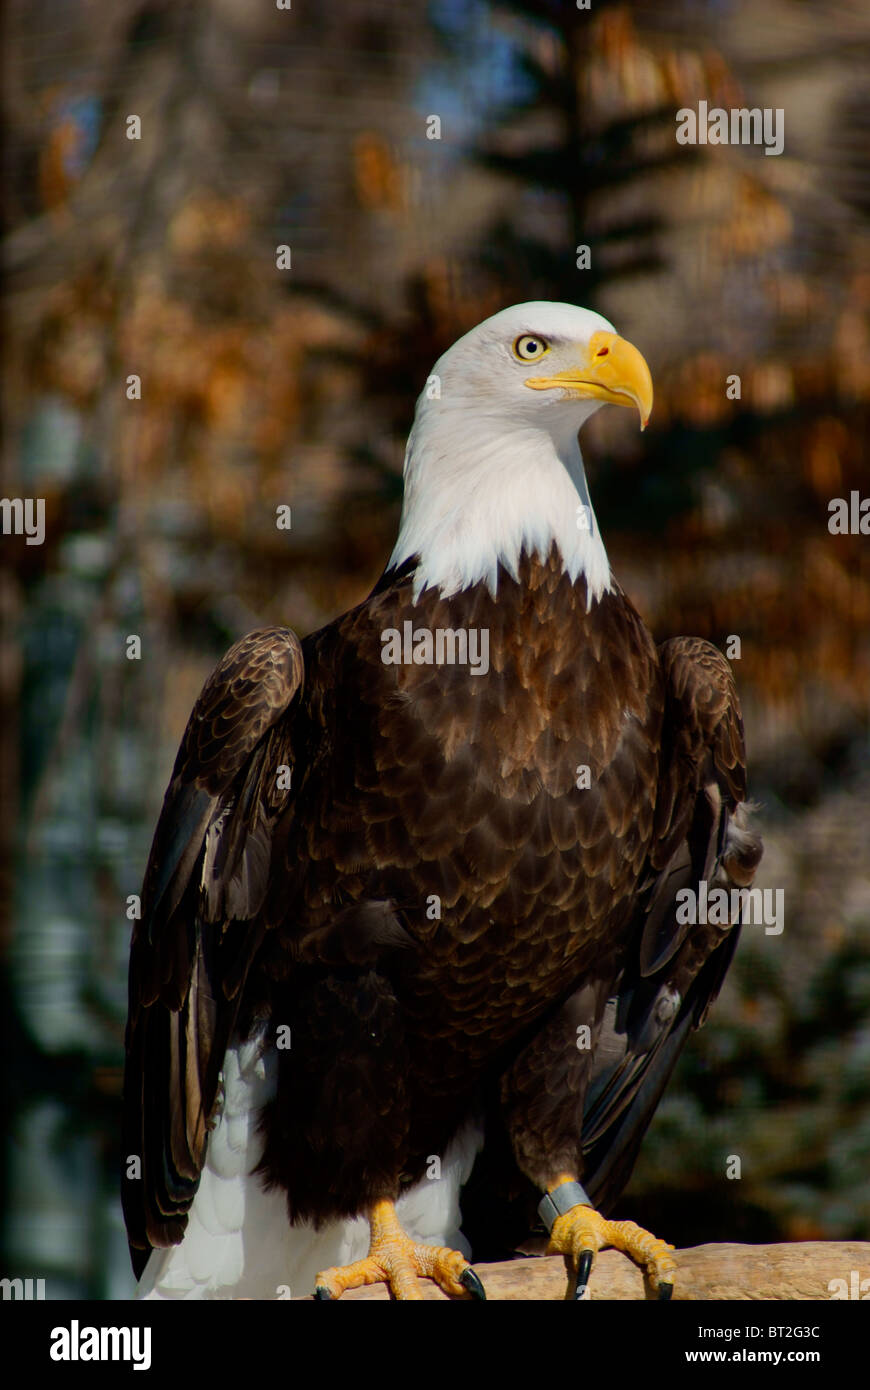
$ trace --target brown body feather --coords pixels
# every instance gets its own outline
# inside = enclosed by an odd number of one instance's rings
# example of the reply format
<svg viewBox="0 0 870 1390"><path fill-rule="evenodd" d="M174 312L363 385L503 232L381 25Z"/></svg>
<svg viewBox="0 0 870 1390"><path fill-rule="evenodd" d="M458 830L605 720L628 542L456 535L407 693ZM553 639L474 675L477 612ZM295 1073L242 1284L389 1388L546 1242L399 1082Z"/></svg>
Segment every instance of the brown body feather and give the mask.
<svg viewBox="0 0 870 1390"><path fill-rule="evenodd" d="M718 872L749 882L761 843L744 831L726 866L728 823L745 794L743 731L728 663L707 642L681 638L657 649L629 600L616 588L588 607L585 582L570 583L555 548L546 559L523 555L517 580L501 570L496 599L480 584L446 599L427 589L414 604L411 567L384 579L364 604L301 643L282 628L252 634L229 652L208 682L190 719L155 837L131 959L125 1150L143 1157L143 1181L125 1183L124 1202L131 1244L141 1251L180 1240L202 1164L224 1051L234 1030L291 1028L292 1047L278 1051L278 1093L264 1114L263 1180L286 1188L290 1218L348 1216L419 1177L469 1115L485 1115L488 1143L468 1205L577 1168L605 1203L617 1196L684 1040L718 990L737 930L676 925L674 892ZM415 629L486 629L490 670L476 676L467 665L384 664L381 634L410 620ZM577 1047L580 1026L590 1027L592 1047Z"/></svg>

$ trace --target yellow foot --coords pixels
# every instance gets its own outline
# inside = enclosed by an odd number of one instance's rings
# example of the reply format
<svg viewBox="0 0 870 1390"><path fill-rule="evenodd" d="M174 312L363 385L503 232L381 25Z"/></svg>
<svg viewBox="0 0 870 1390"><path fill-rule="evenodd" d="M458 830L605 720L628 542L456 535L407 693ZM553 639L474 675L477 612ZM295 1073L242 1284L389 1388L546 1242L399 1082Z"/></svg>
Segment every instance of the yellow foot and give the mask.
<svg viewBox="0 0 870 1390"><path fill-rule="evenodd" d="M486 1297L483 1285L463 1255L452 1249L413 1243L403 1231L390 1201L378 1201L370 1209L371 1244L367 1258L347 1266L330 1268L318 1274L315 1281L315 1299L337 1300L346 1290L381 1282L387 1284L394 1299L405 1301L420 1301L424 1298L417 1278L431 1278L447 1294L457 1297L469 1295L483 1301Z"/></svg>
<svg viewBox="0 0 870 1390"><path fill-rule="evenodd" d="M670 1253L675 1248L631 1221L608 1221L591 1207L582 1205L574 1207L557 1218L552 1228L549 1253L562 1253L565 1257L569 1272L568 1299L584 1298L595 1253L606 1246L621 1250L645 1270L660 1300L671 1299L676 1265Z"/></svg>

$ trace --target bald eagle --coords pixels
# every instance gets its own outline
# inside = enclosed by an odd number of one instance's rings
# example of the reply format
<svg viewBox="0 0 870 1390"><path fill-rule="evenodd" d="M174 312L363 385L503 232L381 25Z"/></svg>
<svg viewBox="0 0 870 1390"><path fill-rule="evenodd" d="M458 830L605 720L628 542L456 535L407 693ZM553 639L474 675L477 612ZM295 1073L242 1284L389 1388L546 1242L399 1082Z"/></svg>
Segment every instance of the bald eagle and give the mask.
<svg viewBox="0 0 870 1390"><path fill-rule="evenodd" d="M644 426L653 402L645 359L598 314L567 304L532 302L506 309L477 326L441 356L418 403L404 463L404 501L397 543L381 579L361 605L301 641L287 628L256 630L231 648L204 685L182 740L153 841L131 947L126 1045L124 1209L140 1297L322 1297L383 1280L395 1298L419 1300L424 1277L455 1297L484 1297L467 1234L489 1253L541 1223L569 1269L569 1292L582 1295L596 1250L613 1244L642 1265L662 1298L673 1290L672 1247L634 1224L609 1220L688 1032L702 1023L733 956L740 921L687 923L676 894L709 883L741 888L751 883L762 845L747 825L743 723L729 665L711 644L681 637L657 645L612 575L588 491L577 431L604 402L636 408Z"/></svg>

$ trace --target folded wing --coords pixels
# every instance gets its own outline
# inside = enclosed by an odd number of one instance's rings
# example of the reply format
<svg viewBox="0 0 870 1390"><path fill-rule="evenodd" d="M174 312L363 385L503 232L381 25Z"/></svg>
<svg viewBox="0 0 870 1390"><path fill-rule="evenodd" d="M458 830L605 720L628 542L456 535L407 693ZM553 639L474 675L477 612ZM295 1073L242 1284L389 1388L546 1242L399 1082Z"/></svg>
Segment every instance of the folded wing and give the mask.
<svg viewBox="0 0 870 1390"><path fill-rule="evenodd" d="M215 1103L224 1055L235 1022L243 981L264 929L258 916L267 890L273 833L292 796L293 706L304 679L300 641L286 628L268 628L251 633L229 650L207 681L188 721L154 836L143 887L141 920L135 923L131 948L124 1098L124 1154L123 1205L137 1276L152 1249L176 1243L182 1238L203 1165L210 1116Z"/></svg>

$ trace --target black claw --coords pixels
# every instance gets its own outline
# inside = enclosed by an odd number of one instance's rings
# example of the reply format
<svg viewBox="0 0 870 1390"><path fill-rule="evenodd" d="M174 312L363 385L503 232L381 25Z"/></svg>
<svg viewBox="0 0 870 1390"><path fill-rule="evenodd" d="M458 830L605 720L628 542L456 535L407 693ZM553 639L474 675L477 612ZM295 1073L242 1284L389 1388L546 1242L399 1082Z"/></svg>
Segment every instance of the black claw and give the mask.
<svg viewBox="0 0 870 1390"><path fill-rule="evenodd" d="M334 1301L333 1297L328 1289L324 1286L316 1286L314 1292L314 1297L316 1300L329 1301Z"/></svg>
<svg viewBox="0 0 870 1390"><path fill-rule="evenodd" d="M463 1272L459 1279L459 1283L476 1299L480 1301L486 1301L486 1294L485 1289L481 1281L471 1266L468 1266Z"/></svg>
<svg viewBox="0 0 870 1390"><path fill-rule="evenodd" d="M586 1291L594 1257L594 1252L590 1249L585 1249L579 1254L574 1295L574 1301L582 1300Z"/></svg>
<svg viewBox="0 0 870 1390"><path fill-rule="evenodd" d="M658 1301L670 1301L673 1293L673 1283L667 1282L661 1282L658 1287Z"/></svg>

